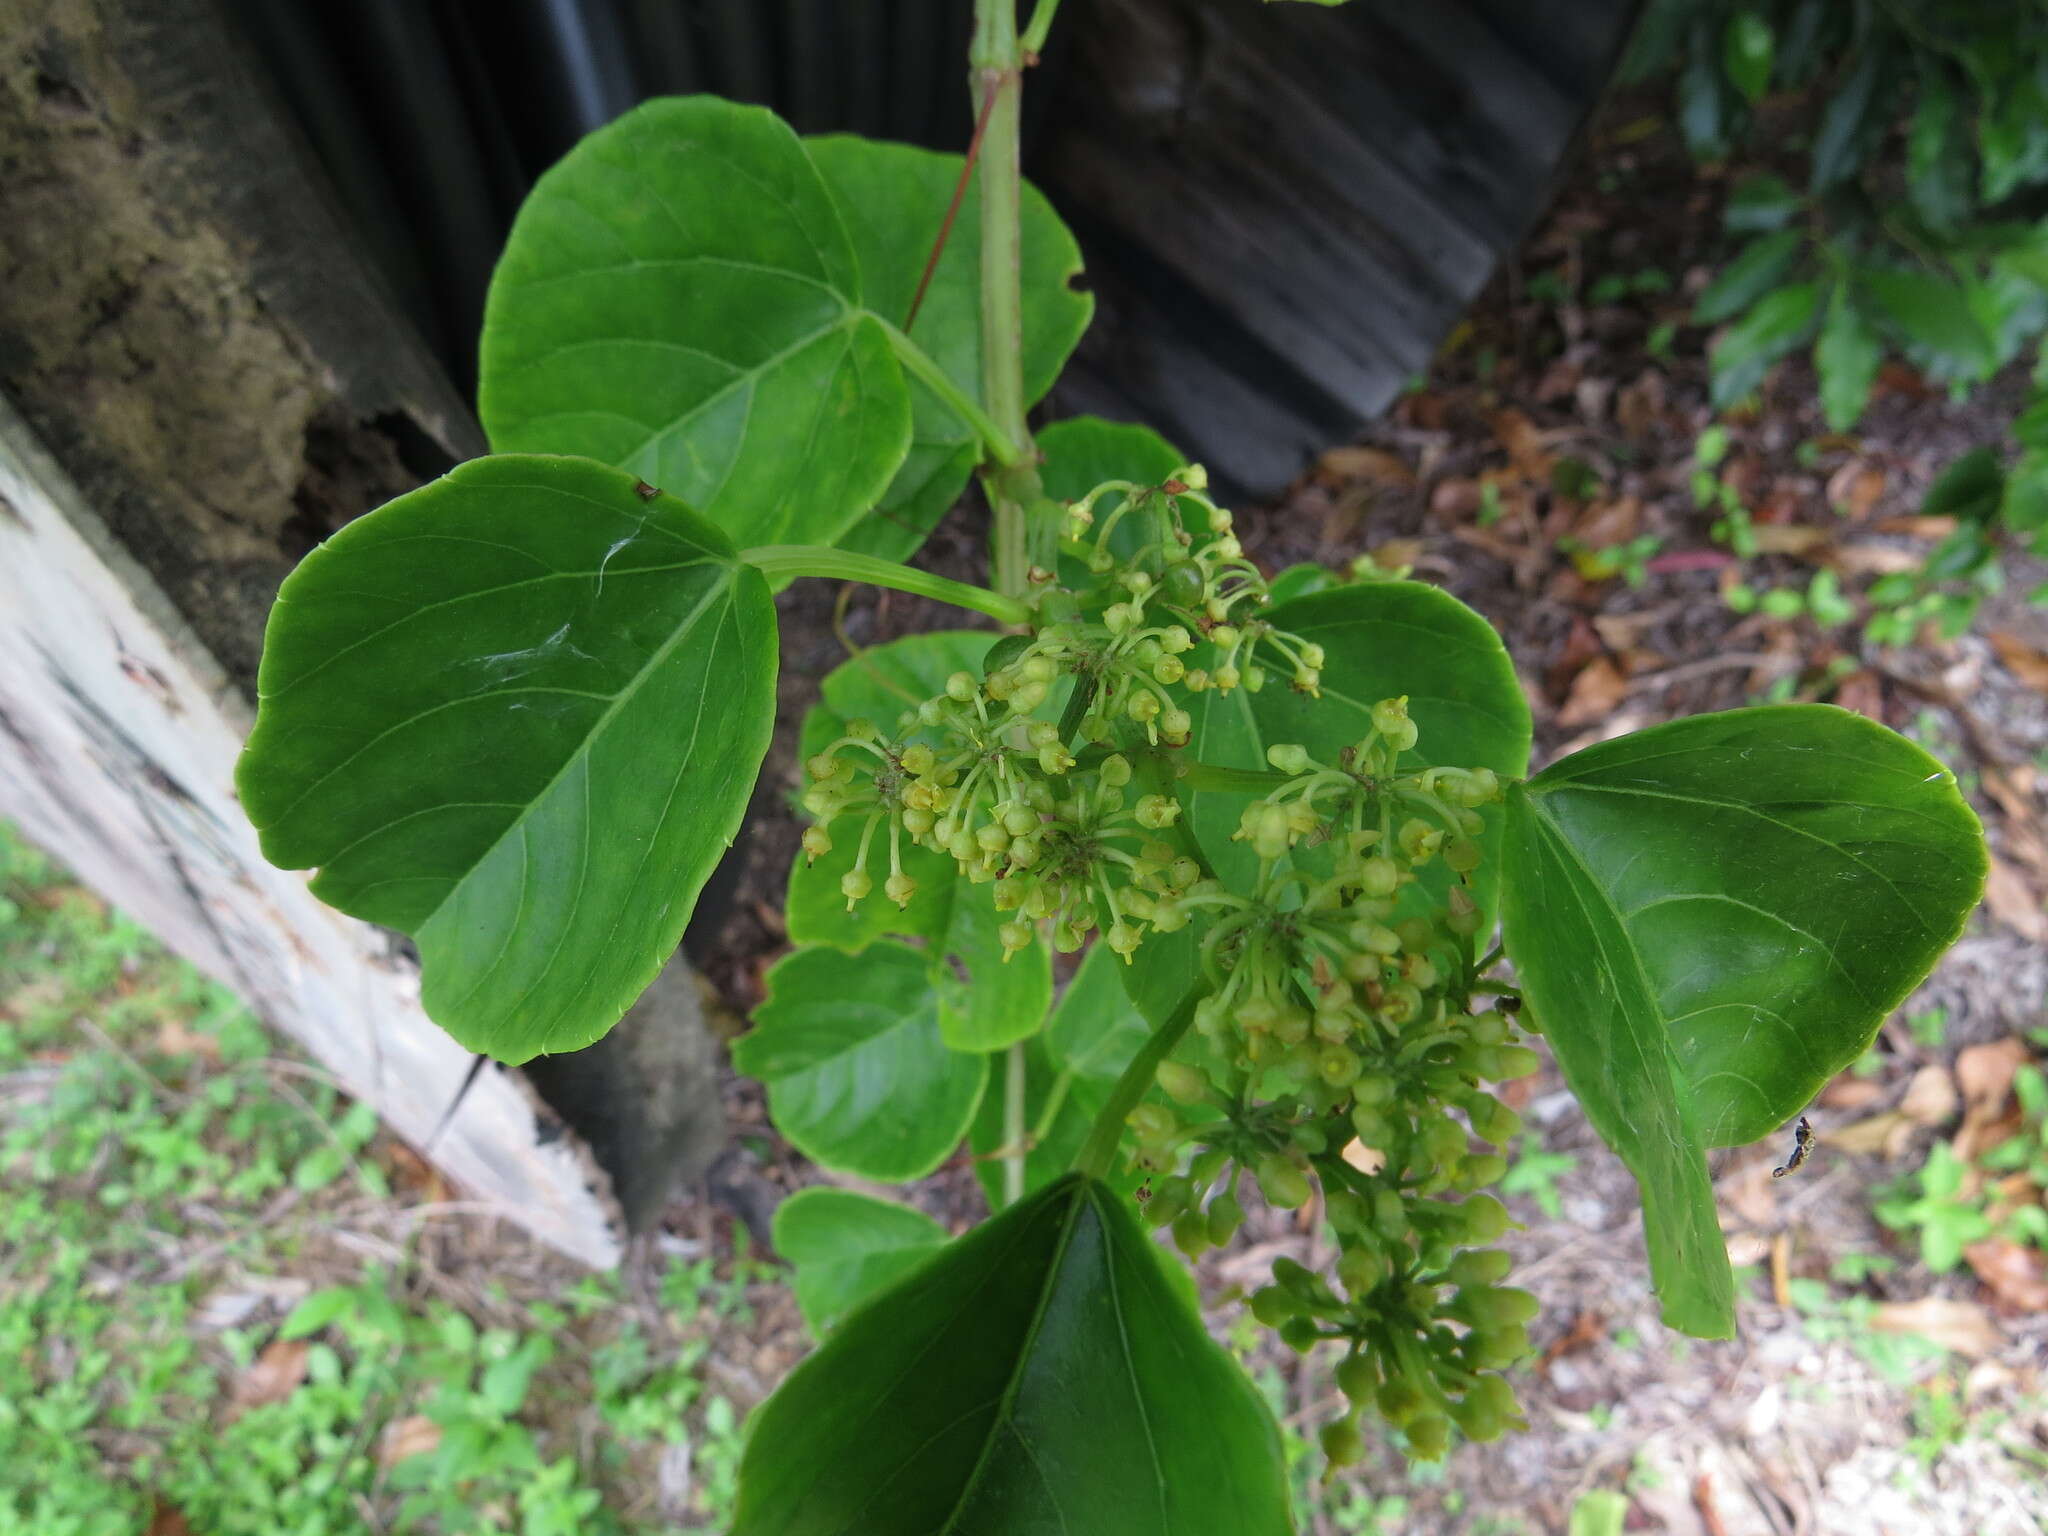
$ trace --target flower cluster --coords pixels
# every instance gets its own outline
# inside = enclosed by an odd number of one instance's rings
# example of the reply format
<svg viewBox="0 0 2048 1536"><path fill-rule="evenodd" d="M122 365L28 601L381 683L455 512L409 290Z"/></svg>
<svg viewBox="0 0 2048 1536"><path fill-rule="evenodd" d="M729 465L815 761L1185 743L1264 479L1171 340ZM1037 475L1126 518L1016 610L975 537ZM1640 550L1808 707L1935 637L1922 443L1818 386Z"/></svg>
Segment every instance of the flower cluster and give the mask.
<svg viewBox="0 0 2048 1536"><path fill-rule="evenodd" d="M906 905L917 892L903 859L906 844L938 851L991 893L1006 954L1025 948L1042 925L1059 951L1078 951L1094 934L1128 961L1149 933L1198 932L1202 994L1179 1052L1159 1065L1157 1097L1131 1111L1135 1156L1155 1184L1146 1211L1191 1257L1228 1240L1241 1220L1237 1176L1249 1171L1270 1204L1299 1208L1319 1188L1340 1252L1332 1282L1284 1259L1251 1305L1297 1349L1335 1340L1347 1350L1336 1375L1352 1409L1323 1434L1333 1464L1359 1454L1359 1411L1370 1408L1401 1429L1412 1455L1440 1455L1451 1427L1488 1440L1519 1419L1513 1393L1497 1372L1526 1352L1534 1299L1504 1286L1506 1209L1483 1189L1499 1180L1518 1116L1485 1088L1536 1066L1505 1013L1474 1001L1501 994L1475 956L1484 916L1470 881L1483 859L1483 812L1504 790L1487 768L1401 767L1420 735L1402 697L1373 704L1362 737L1320 756L1298 743L1269 748L1270 773L1232 775L1232 787L1257 790L1234 833L1255 873L1225 882L1180 819L1196 766L1183 762L1200 694L1283 686L1319 697L1324 652L1261 618L1267 586L1191 469L1157 488L1112 481L1069 509L1061 573L1034 570L1040 620L1032 632L996 641L980 675L960 671L888 732L858 719L807 762L805 852L815 860L841 835L859 839L841 888L851 906L874 892ZM1188 512L1202 513L1205 537L1188 531Z"/></svg>

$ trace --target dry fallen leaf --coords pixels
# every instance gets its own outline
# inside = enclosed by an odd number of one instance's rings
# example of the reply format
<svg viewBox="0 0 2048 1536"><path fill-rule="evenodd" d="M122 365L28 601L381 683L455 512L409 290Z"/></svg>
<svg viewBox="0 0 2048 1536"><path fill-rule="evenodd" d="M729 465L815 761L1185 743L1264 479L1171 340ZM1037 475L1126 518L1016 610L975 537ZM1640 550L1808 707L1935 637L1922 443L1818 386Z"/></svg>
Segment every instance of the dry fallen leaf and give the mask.
<svg viewBox="0 0 2048 1536"><path fill-rule="evenodd" d="M2007 1238L1992 1238L1965 1246L1964 1255L1973 1271L2001 1304L2017 1312L2036 1313L2048 1311L2048 1254Z"/></svg>
<svg viewBox="0 0 2048 1536"><path fill-rule="evenodd" d="M379 1465L387 1470L399 1462L412 1457L431 1453L439 1446L442 1428L432 1419L422 1415L412 1415L390 1421L380 1436L378 1452Z"/></svg>
<svg viewBox="0 0 2048 1536"><path fill-rule="evenodd" d="M1757 524L1752 531L1757 549L1760 553L1805 556L1827 543L1827 530L1809 524L1795 523Z"/></svg>
<svg viewBox="0 0 2048 1536"><path fill-rule="evenodd" d="M1871 1326L1881 1332L1917 1335L1965 1356L1978 1357L1994 1354L2004 1343L2004 1334L1986 1309L1976 1303L1929 1296L1918 1301L1887 1303L1878 1306L1871 1315Z"/></svg>
<svg viewBox="0 0 2048 1536"><path fill-rule="evenodd" d="M2007 631L1989 631L1987 637L1999 658L2018 680L2036 692L2048 694L2048 654Z"/></svg>
<svg viewBox="0 0 2048 1536"><path fill-rule="evenodd" d="M1478 480L1454 477L1440 481L1430 493L1429 504L1431 513L1438 518L1450 521L1461 520L1475 515L1482 503L1482 492Z"/></svg>
<svg viewBox="0 0 2048 1536"><path fill-rule="evenodd" d="M1870 524L1871 529L1882 533L1902 535L1930 542L1937 542L1955 532L1959 521L1953 516L1902 515L1880 519Z"/></svg>
<svg viewBox="0 0 2048 1536"><path fill-rule="evenodd" d="M283 1401L306 1379L309 1344L303 1339L277 1339L265 1347L251 1364L237 1379L230 1399L229 1416L233 1418L253 1407Z"/></svg>
<svg viewBox="0 0 2048 1536"><path fill-rule="evenodd" d="M167 1056L196 1055L216 1064L221 1060L221 1047L218 1037L210 1033L191 1030L180 1020L174 1017L167 1017L160 1022L157 1032L156 1045L159 1052Z"/></svg>
<svg viewBox="0 0 2048 1536"><path fill-rule="evenodd" d="M1843 678L1836 688L1834 702L1840 707L1862 715L1880 724L1886 723L1883 686L1877 674L1866 667Z"/></svg>
<svg viewBox="0 0 2048 1536"><path fill-rule="evenodd" d="M1956 1087L1948 1071L1940 1065L1930 1065L1920 1069L1911 1081L1899 1106L1899 1112L1919 1125L1932 1127L1942 1124L1955 1114L1958 1104Z"/></svg>
<svg viewBox="0 0 2048 1536"><path fill-rule="evenodd" d="M1340 480L1362 480L1404 487L1413 484L1415 476L1411 468L1401 456L1388 450L1369 446L1353 445L1330 449L1317 461L1317 469L1324 477Z"/></svg>
<svg viewBox="0 0 2048 1536"><path fill-rule="evenodd" d="M1555 720L1560 727L1573 729L1589 725L1608 717L1626 695L1626 679L1612 660L1603 656L1595 659L1577 673Z"/></svg>
<svg viewBox="0 0 2048 1536"><path fill-rule="evenodd" d="M2013 1036L2003 1040L1965 1048L1958 1056L1955 1072L1966 1105L1963 1122L1951 1145L1955 1153L1962 1161L1972 1162L1985 1151L2005 1141L2018 1131L2023 1121L2016 1103L2011 1103L2012 1080L2018 1069L2032 1057L2026 1042Z"/></svg>
<svg viewBox="0 0 2048 1536"><path fill-rule="evenodd" d="M1993 917L2033 943L2048 943L2048 912L2044 912L2042 901L2032 885L2014 865L1992 854L1983 903Z"/></svg>
<svg viewBox="0 0 2048 1536"><path fill-rule="evenodd" d="M1575 521L1573 533L1587 547L1598 549L1624 544L1635 538L1641 530L1643 506L1639 497L1622 496L1610 501L1589 503Z"/></svg>
<svg viewBox="0 0 2048 1536"><path fill-rule="evenodd" d="M1914 1120L1896 1110L1879 1113L1832 1130L1825 1138L1826 1144L1840 1151L1854 1155L1880 1155L1893 1161L1903 1155L1919 1127Z"/></svg>
<svg viewBox="0 0 2048 1536"><path fill-rule="evenodd" d="M1840 467L1829 479L1826 492L1828 504L1856 521L1863 521L1869 517L1886 486L1886 476L1882 469L1865 461L1852 459Z"/></svg>
<svg viewBox="0 0 2048 1536"><path fill-rule="evenodd" d="M163 1500L161 1496L152 1496L150 1518L144 1536L190 1536L191 1529L188 1519L178 1507Z"/></svg>
<svg viewBox="0 0 2048 1536"><path fill-rule="evenodd" d="M1822 1092L1818 1101L1824 1107L1845 1112L1864 1109L1883 1097L1885 1091L1882 1085L1872 1080L1844 1073L1832 1080Z"/></svg>
<svg viewBox="0 0 2048 1536"><path fill-rule="evenodd" d="M1547 484L1555 459L1544 447L1541 434L1524 412L1510 408L1495 412L1490 420L1496 439L1507 452L1515 468L1532 481Z"/></svg>

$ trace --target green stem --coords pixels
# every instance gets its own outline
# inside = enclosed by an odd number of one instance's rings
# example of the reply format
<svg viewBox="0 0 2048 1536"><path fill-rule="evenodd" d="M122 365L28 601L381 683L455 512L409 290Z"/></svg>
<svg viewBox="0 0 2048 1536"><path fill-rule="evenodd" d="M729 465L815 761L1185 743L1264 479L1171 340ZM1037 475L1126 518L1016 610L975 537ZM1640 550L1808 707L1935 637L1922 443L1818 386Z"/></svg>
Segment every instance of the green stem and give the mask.
<svg viewBox="0 0 2048 1536"><path fill-rule="evenodd" d="M1108 1176L1125 1128L1125 1122L1153 1082L1158 1065L1170 1055L1190 1025L1205 989L1198 987L1190 991L1135 1056L1116 1083L1092 1127L1073 1168L1087 1178L1100 1179Z"/></svg>
<svg viewBox="0 0 2048 1536"><path fill-rule="evenodd" d="M1003 1159L1002 1180L1005 1206L1013 1205L1023 1197L1025 1178L1025 1136L1027 1065L1023 1042L1009 1046L1005 1060L1004 1114L1006 1151Z"/></svg>
<svg viewBox="0 0 2048 1536"><path fill-rule="evenodd" d="M1026 451L913 340L898 328L876 317L882 326L901 367L924 384L960 416L979 436L986 459L1005 468L1026 462Z"/></svg>
<svg viewBox="0 0 2048 1536"><path fill-rule="evenodd" d="M1022 50L1029 60L1041 52L1059 6L1060 0L1038 0L1021 41Z"/></svg>
<svg viewBox="0 0 2048 1536"><path fill-rule="evenodd" d="M763 546L741 551L737 558L769 577L813 577L854 581L896 589L984 613L1006 624L1028 623L1033 610L1015 598L878 558L827 546Z"/></svg>
<svg viewBox="0 0 2048 1536"><path fill-rule="evenodd" d="M975 0L975 30L970 55L970 85L975 101L987 107L978 166L981 243L980 296L983 400L996 428L1009 443L1029 444L1022 364L1020 108L1022 57L1016 27L1015 0ZM1026 509L1044 500L1035 464L1028 458L998 467L983 479L994 513L991 557L992 585L1012 597L1025 592L1029 558Z"/></svg>

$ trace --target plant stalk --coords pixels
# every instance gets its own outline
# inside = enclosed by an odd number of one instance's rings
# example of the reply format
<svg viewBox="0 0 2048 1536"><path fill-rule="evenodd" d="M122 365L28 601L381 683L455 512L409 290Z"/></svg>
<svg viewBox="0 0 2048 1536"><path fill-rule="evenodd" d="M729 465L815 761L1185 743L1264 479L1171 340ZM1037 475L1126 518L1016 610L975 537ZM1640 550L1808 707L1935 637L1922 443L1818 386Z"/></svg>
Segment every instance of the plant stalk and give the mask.
<svg viewBox="0 0 2048 1536"><path fill-rule="evenodd" d="M970 87L979 113L984 117L978 177L981 248L980 293L984 406L998 431L1010 444L1030 444L1022 369L1020 106L1023 56L1016 27L1016 0L975 0L975 34L970 53ZM993 512L991 585L1008 596L1024 594L1028 566L1026 509L1044 500L1035 464L1028 454L1015 464L997 464L982 478Z"/></svg>
<svg viewBox="0 0 2048 1536"><path fill-rule="evenodd" d="M1015 598L868 555L827 546L763 546L739 552L738 560L759 570L766 577L815 577L853 581L896 589L977 611L1008 624L1023 624L1031 617L1031 608Z"/></svg>
<svg viewBox="0 0 2048 1536"><path fill-rule="evenodd" d="M1127 1118L1152 1084L1159 1063L1169 1057L1191 1023L1204 990L1199 986L1190 990L1127 1066L1094 1122L1073 1168L1087 1178L1102 1179L1111 1171Z"/></svg>

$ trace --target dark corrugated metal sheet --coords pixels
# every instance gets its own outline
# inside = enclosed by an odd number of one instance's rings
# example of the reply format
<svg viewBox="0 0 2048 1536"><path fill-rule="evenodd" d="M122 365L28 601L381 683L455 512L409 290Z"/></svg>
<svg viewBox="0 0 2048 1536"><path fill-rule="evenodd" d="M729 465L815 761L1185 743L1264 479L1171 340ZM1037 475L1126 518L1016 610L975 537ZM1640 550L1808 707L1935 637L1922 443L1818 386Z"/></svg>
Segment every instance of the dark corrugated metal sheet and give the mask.
<svg viewBox="0 0 2048 1536"><path fill-rule="evenodd" d="M1103 314L1053 406L1152 421L1238 486L1264 490L1289 478L1309 454L1385 406L1545 204L1559 164L1616 57L1636 0L1359 0L1340 10L1236 0L1074 0L1028 93L1027 167L1080 234ZM650 95L705 91L772 106L803 132L847 130L957 150L971 130L965 90L966 0L355 0L224 0L257 47L376 258L464 391L473 386L475 337L490 269L525 186L583 134Z"/></svg>

